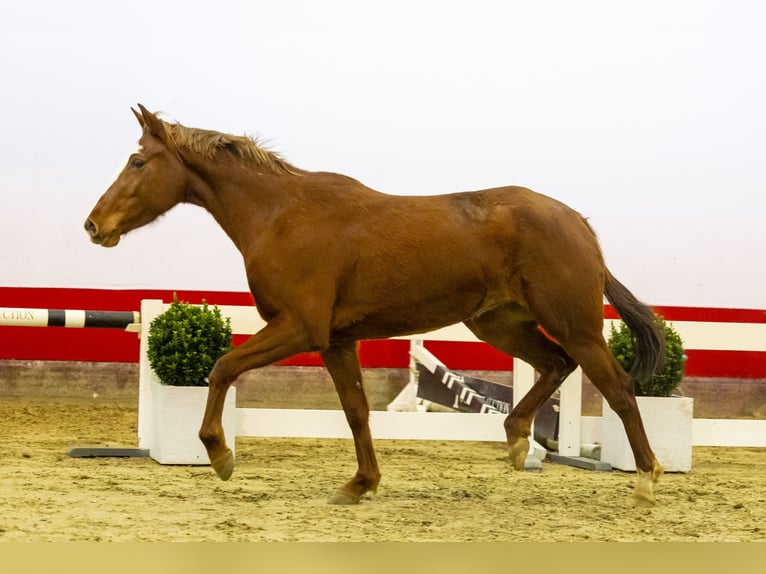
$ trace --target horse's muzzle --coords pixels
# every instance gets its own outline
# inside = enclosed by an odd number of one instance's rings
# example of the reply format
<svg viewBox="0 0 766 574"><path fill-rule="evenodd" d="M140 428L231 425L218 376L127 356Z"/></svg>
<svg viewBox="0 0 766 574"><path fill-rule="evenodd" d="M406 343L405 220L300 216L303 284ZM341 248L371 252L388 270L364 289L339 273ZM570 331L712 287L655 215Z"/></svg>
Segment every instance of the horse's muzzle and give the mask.
<svg viewBox="0 0 766 574"><path fill-rule="evenodd" d="M106 234L100 233L96 224L89 218L84 224L84 228L93 243L106 247L114 247L119 241L119 234Z"/></svg>
<svg viewBox="0 0 766 574"><path fill-rule="evenodd" d="M84 229L93 241L97 236L97 228L95 224L89 219L84 223Z"/></svg>

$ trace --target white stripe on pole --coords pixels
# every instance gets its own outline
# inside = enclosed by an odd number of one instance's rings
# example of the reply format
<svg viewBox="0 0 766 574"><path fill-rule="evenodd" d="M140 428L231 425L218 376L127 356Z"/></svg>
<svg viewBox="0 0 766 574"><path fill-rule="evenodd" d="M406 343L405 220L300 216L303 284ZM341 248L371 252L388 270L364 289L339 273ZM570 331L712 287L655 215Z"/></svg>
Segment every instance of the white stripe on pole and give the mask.
<svg viewBox="0 0 766 574"><path fill-rule="evenodd" d="M85 326L85 322L86 314L84 310L65 310L65 327L82 328Z"/></svg>

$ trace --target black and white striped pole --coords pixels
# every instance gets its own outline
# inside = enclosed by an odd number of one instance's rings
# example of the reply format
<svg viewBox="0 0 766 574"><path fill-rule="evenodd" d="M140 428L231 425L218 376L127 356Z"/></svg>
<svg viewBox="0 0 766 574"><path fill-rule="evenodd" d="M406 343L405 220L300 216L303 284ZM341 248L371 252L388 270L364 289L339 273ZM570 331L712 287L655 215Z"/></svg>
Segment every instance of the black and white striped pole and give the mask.
<svg viewBox="0 0 766 574"><path fill-rule="evenodd" d="M108 311L12 308L0 307L0 326L55 327L80 328L108 328L123 329L130 332L139 332L140 326L140 313L136 311Z"/></svg>

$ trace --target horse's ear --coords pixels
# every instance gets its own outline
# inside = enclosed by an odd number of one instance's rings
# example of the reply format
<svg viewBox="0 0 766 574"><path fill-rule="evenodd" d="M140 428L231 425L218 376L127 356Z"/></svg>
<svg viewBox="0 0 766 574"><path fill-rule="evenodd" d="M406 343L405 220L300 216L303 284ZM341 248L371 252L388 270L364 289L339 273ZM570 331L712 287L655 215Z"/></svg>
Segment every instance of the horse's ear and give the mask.
<svg viewBox="0 0 766 574"><path fill-rule="evenodd" d="M144 120L142 115L132 107L131 106L131 110L137 119L141 127L143 128L145 124Z"/></svg>
<svg viewBox="0 0 766 574"><path fill-rule="evenodd" d="M162 121L157 116L146 109L143 105L139 103L138 106L141 112L141 119L138 120L142 123L142 127L147 130L155 137L164 141L165 129Z"/></svg>

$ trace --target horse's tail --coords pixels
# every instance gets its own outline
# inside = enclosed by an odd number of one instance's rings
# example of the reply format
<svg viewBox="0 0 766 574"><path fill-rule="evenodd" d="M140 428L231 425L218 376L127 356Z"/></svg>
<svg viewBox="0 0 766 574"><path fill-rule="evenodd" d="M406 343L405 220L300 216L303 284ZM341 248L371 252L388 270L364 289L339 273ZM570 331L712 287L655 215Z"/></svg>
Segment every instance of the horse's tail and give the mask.
<svg viewBox="0 0 766 574"><path fill-rule="evenodd" d="M651 309L640 301L606 269L605 296L616 310L635 338L635 358L629 373L633 379L642 382L647 380L664 365L665 355L665 339L662 326Z"/></svg>

